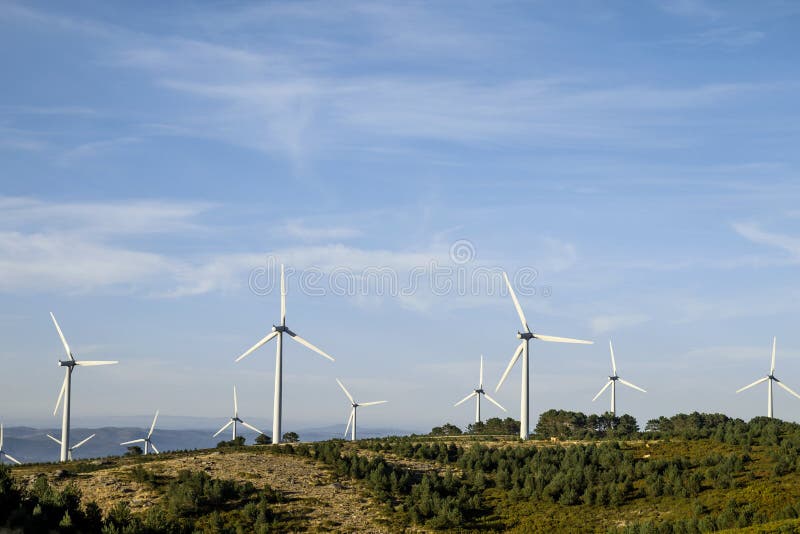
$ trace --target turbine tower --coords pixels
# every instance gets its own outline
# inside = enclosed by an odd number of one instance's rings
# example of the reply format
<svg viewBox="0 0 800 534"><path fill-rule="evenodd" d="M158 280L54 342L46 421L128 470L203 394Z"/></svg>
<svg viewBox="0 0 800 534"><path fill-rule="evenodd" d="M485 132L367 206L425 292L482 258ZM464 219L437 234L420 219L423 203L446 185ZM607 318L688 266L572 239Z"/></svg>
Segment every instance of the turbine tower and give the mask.
<svg viewBox="0 0 800 534"><path fill-rule="evenodd" d="M506 409L484 391L483 386L484 363L483 359L483 355L481 355L480 362L480 370L478 388L454 405L455 408L473 397L476 397L476 410L475 423L481 423L481 395L485 396L487 400L488 400L506 412Z"/></svg>
<svg viewBox="0 0 800 534"><path fill-rule="evenodd" d="M232 425L232 440L236 440L237 434L237 423L240 423L244 426L260 434L264 434L260 430L242 420L238 416L238 401L235 385L233 388L234 410L234 415L230 418L229 422L217 431L212 437L216 437L227 428Z"/></svg>
<svg viewBox="0 0 800 534"><path fill-rule="evenodd" d="M73 446L68 448L67 457L69 461L73 461L72 452L73 450L78 448L93 438L97 434L93 434L88 437ZM60 445L63 443L58 439L49 434L46 436L55 442Z"/></svg>
<svg viewBox="0 0 800 534"><path fill-rule="evenodd" d="M3 426L0 422L0 462L1 464L4 457L18 465L22 465L20 461L9 455L3 448L4 439Z"/></svg>
<svg viewBox="0 0 800 534"><path fill-rule="evenodd" d="M351 403L352 408L344 434L345 438L352 422L352 427L351 440L354 441L357 439L357 431L356 427L357 419L357 409L360 407L382 404L388 402L384 400L364 403L357 403L339 379L335 379Z"/></svg>
<svg viewBox="0 0 800 534"><path fill-rule="evenodd" d="M611 340L610 339L609 344L611 357L612 369L612 375L608 376L609 380L592 400L594 403L610 385L611 388L611 411L612 415L615 415L616 401L616 383L617 381L629 387L640 391L646 393L646 391L640 387L633 384L623 379L617 375L617 372L613 347Z"/></svg>
<svg viewBox="0 0 800 534"><path fill-rule="evenodd" d="M148 433L145 438L142 438L121 443L120 445L131 445L137 443L144 443L144 455L148 455L149 451L150 446L156 454L160 454L158 450L152 442L151 439L156 423L159 414L159 410L157 410Z"/></svg>
<svg viewBox="0 0 800 534"><path fill-rule="evenodd" d="M332 357L295 333L286 326L286 289L283 263L281 269L281 294L280 325L273 325L271 332L235 360L237 362L241 360L274 338L277 338L275 377L272 444L280 443L281 433L282 393L282 371L283 339L284 333L299 344L303 345L331 361L335 361Z"/></svg>
<svg viewBox="0 0 800 534"><path fill-rule="evenodd" d="M794 396L800 399L800 395L791 389L783 383L774 375L775 371L776 343L776 337L773 338L772 350L771 365L769 374L765 377L758 380L736 391L738 393L764 382L768 380L768 403L767 416L772 419L773 415L773 382Z"/></svg>
<svg viewBox="0 0 800 534"><path fill-rule="evenodd" d="M62 420L62 430L60 442L61 446L60 455L60 462L68 461L69 455L70 410L71 402L71 376L75 367L80 366L93 366L117 364L119 361L77 361L74 357L67 342L52 311L50 314L68 358L67 360L59 360L58 365L65 368L65 376L54 411L55 416L63 397L64 401Z"/></svg>
<svg viewBox="0 0 800 534"><path fill-rule="evenodd" d="M496 391L500 388L517 360L522 356L521 398L520 419L520 439L527 440L529 436L529 345L530 339L537 339L543 341L552 342L582 344L593 344L593 342L575 339L543 335L531 332L519 302L507 275L504 271L503 274L504 278L524 330L517 332L517 337L521 341L510 361L497 386Z"/></svg>

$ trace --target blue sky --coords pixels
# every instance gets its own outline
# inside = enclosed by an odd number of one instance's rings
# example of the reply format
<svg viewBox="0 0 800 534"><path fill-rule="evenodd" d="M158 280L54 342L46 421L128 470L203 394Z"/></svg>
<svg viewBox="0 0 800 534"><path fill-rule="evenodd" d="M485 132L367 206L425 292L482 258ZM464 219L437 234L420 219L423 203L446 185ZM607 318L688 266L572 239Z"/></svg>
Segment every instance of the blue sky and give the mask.
<svg viewBox="0 0 800 534"><path fill-rule="evenodd" d="M450 267L452 282L483 269L536 274L521 300L534 331L596 340L595 346L534 345L533 415L550 408L603 412L608 400L590 402L609 372L608 339L614 337L620 375L648 389L648 395L621 389L618 407L641 420L688 410L717 411L748 419L766 412L766 390L732 393L768 371L771 336L778 336L778 377L800 390L800 340L797 336L800 248L796 31L800 10L795 2L407 2L147 3L143 4L0 2L0 340L0 418L15 423L57 424L50 414L63 376L55 363L63 354L47 312L55 312L76 354L86 359L119 358L116 368L78 369L75 384L75 420L99 425L108 414L139 417L144 425L155 407L172 416L227 416L234 382L247 420L270 421L274 356L271 346L235 365L233 359L278 321L278 294L253 290L250 283L274 261L291 265L288 325L338 359L334 365L294 344L285 353L285 428L345 422L349 409L333 378L340 377L358 399L391 401L359 417L362 424L424 429L445 421L468 424L471 408L451 406L474 386L480 353L487 357L487 385L493 389L514 350L518 322L509 296L488 289L439 291L424 282L414 290L380 295L369 283L348 294L333 290L332 280L350 276L357 286L370 269L389 269L402 282L415 273ZM518 417L519 372L517 368L496 398ZM777 389L775 416L799 421L800 401ZM467 260L452 255L455 243L463 245Z"/></svg>

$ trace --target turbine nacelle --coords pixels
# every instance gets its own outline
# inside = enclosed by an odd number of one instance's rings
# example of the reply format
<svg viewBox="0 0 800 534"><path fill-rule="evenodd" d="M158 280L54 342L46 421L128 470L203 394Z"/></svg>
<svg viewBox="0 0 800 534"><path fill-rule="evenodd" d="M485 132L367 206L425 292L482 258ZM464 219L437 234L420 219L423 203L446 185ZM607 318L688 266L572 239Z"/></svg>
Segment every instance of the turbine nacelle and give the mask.
<svg viewBox="0 0 800 534"><path fill-rule="evenodd" d="M283 325L273 325L272 330L274 332L284 332L292 336L296 335L287 327Z"/></svg>
<svg viewBox="0 0 800 534"><path fill-rule="evenodd" d="M72 368L76 366L76 361L74 360L65 360L67 361L62 360L58 360L58 366L63 367L67 367Z"/></svg>
<svg viewBox="0 0 800 534"><path fill-rule="evenodd" d="M528 340L536 338L534 334L530 332L519 332L518 330L517 334L517 338L520 339Z"/></svg>

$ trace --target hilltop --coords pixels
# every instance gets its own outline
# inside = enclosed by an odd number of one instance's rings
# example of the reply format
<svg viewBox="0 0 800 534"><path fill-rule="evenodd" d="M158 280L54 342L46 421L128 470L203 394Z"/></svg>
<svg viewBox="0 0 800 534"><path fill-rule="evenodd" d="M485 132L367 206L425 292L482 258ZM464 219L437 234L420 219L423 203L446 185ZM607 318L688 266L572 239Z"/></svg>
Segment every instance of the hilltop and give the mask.
<svg viewBox="0 0 800 534"><path fill-rule="evenodd" d="M567 435L522 442L510 436L453 435L396 437L358 440L241 447L80 461L69 464L34 464L1 471L15 479L24 511L0 519L34 525L68 523L76 531L105 527L105 532L192 532L340 531L345 532L449 531L590 532L710 532L741 528L761 532L791 532L800 530L800 426L766 418L746 422L717 414L690 414L650 421L650 430L623 438L611 435L590 438ZM561 432L582 433L580 413L553 412L544 423ZM2 484L6 514L14 491Z"/></svg>

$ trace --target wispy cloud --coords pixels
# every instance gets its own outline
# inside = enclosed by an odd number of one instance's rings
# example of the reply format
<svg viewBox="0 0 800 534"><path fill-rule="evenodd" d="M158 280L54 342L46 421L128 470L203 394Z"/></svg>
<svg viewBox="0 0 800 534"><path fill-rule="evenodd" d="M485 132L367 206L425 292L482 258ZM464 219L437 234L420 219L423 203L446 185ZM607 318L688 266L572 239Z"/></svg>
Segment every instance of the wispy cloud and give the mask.
<svg viewBox="0 0 800 534"><path fill-rule="evenodd" d="M735 27L721 27L717 28L713 28L685 38L677 41L692 45L705 46L719 45L727 47L740 47L753 45L762 41L766 36L765 32L750 29L746 29Z"/></svg>
<svg viewBox="0 0 800 534"><path fill-rule="evenodd" d="M714 7L706 0L657 0L656 5L666 12L677 16L715 20L722 16L722 12L718 9Z"/></svg>
<svg viewBox="0 0 800 534"><path fill-rule="evenodd" d="M201 202L171 202L147 200L118 201L106 202L50 202L30 197L0 197L0 229L28 233L48 233L56 231L67 234L79 234L83 236L116 236L123 235L185 232L202 228L196 219L198 215L212 208L212 204Z"/></svg>
<svg viewBox="0 0 800 534"><path fill-rule="evenodd" d="M58 159L59 163L66 166L74 164L81 160L88 158L96 157L117 149L123 146L138 143L141 139L134 137L127 136L123 137L90 142L81 144L62 153Z"/></svg>
<svg viewBox="0 0 800 534"><path fill-rule="evenodd" d="M795 237L763 230L758 224L752 223L734 223L733 228L739 235L757 244L768 246L782 250L788 254L789 258L795 261L800 261L800 238Z"/></svg>
<svg viewBox="0 0 800 534"><path fill-rule="evenodd" d="M343 226L310 226L301 220L293 220L286 223L284 227L287 234L300 239L310 241L317 241L321 240L336 241L354 238L363 234L358 228Z"/></svg>

